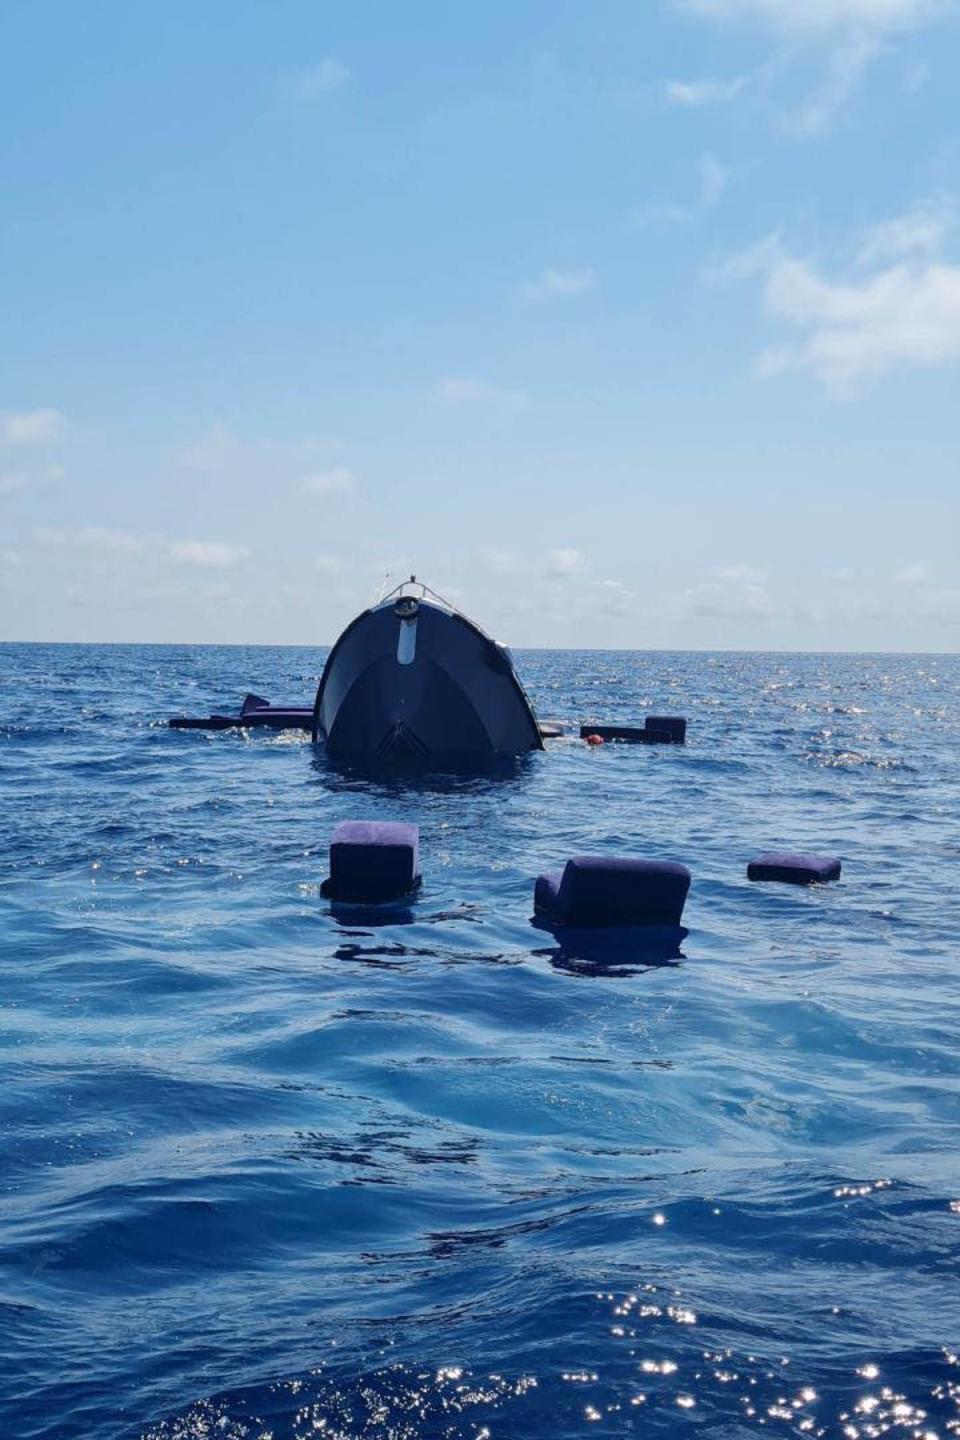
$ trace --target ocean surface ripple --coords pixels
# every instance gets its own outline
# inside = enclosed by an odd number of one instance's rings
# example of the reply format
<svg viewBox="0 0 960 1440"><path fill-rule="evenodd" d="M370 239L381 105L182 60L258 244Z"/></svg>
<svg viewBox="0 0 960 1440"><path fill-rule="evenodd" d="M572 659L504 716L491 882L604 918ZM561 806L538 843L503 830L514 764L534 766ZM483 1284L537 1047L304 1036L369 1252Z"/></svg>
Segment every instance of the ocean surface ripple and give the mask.
<svg viewBox="0 0 960 1440"><path fill-rule="evenodd" d="M288 1437L469 1440L616 1435L920 1437L960 1434L960 658L525 652L517 661L542 718L640 721L648 709L690 717L687 748L587 747L570 737L494 779L374 782L333 769L302 735L170 732L167 715L235 708L247 688L288 703L309 703L325 653L289 648L0 646L0 1079L0 1430L16 1440L284 1440ZM669 962L626 944L612 958L531 927L533 877L575 852L679 858L694 871L682 953ZM415 906L384 915L335 912L319 895L331 827L345 817L417 821L426 883ZM746 861L774 846L840 854L843 881L808 891L746 882Z"/></svg>

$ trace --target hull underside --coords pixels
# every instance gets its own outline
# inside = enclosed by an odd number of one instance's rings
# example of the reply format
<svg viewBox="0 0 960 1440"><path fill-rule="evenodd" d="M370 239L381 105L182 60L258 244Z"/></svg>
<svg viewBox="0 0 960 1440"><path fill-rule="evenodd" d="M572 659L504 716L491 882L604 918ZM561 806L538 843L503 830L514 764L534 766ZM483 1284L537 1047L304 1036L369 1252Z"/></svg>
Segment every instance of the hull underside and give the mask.
<svg viewBox="0 0 960 1440"><path fill-rule="evenodd" d="M506 651L462 617L423 601L401 600L364 613L343 633L330 655L318 690L314 722L314 738L325 740L331 757L345 761L393 766L474 767L543 747L539 727Z"/></svg>

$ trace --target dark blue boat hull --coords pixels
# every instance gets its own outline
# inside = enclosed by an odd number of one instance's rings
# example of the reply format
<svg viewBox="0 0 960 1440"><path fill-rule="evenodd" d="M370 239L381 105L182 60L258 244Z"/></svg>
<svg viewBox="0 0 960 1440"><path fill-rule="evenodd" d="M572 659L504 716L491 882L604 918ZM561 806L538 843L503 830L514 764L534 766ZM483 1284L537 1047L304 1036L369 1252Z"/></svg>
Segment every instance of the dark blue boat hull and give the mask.
<svg viewBox="0 0 960 1440"><path fill-rule="evenodd" d="M426 601L403 597L362 613L344 632L332 650L319 685L314 712L314 740L325 741L331 758L357 763L446 768L477 767L543 747L540 729L507 652L464 617Z"/></svg>

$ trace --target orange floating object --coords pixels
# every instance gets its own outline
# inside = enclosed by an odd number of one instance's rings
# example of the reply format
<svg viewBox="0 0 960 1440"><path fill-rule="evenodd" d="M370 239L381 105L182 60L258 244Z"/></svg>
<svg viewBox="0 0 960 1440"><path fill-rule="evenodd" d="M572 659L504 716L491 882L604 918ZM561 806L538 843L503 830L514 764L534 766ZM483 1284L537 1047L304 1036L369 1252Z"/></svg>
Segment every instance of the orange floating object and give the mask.
<svg viewBox="0 0 960 1440"><path fill-rule="evenodd" d="M593 733L589 733L584 738L586 744L593 746L603 745L605 742L602 736Z"/></svg>

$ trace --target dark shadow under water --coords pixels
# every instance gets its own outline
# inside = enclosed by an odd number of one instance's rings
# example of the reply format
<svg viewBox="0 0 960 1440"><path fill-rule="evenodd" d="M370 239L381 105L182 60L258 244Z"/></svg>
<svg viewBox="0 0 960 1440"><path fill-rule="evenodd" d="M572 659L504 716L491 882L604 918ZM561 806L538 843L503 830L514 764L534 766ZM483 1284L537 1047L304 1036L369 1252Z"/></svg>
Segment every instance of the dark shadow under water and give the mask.
<svg viewBox="0 0 960 1440"><path fill-rule="evenodd" d="M530 752L518 757L506 757L475 765L423 766L398 766L394 764L340 760L330 756L321 743L312 746L311 765L317 781L332 793L367 793L383 797L427 795L466 795L487 790L489 786L522 782L533 777L544 752Z"/></svg>
<svg viewBox="0 0 960 1440"><path fill-rule="evenodd" d="M686 957L680 947L690 932L683 926L636 926L578 927L552 925L538 915L531 919L532 928L550 933L557 942L555 947L532 950L534 955L548 959L554 968L581 977L628 977L653 969L673 966Z"/></svg>

